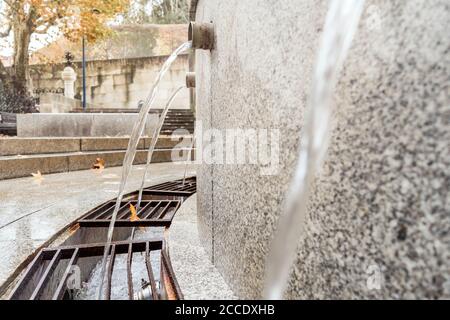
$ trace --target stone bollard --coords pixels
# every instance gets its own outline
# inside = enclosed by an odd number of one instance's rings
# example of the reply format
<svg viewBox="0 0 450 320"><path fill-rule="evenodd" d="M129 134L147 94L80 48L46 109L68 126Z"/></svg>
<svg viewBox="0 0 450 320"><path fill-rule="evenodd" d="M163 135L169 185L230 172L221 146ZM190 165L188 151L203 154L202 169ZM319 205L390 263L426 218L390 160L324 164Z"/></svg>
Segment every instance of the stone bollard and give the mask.
<svg viewBox="0 0 450 320"><path fill-rule="evenodd" d="M70 98L74 99L74 86L76 78L76 74L73 68L69 66L67 66L62 72L62 78L64 82L64 96Z"/></svg>

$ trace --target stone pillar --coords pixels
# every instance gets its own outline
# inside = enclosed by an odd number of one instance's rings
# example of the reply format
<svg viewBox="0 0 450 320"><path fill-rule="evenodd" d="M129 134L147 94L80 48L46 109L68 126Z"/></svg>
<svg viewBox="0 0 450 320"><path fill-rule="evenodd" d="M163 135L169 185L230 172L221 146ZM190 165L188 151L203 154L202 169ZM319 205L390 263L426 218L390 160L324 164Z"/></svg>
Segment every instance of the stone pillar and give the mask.
<svg viewBox="0 0 450 320"><path fill-rule="evenodd" d="M76 78L76 74L73 68L68 66L62 72L62 78L64 82L64 96L70 98L74 99L74 86Z"/></svg>

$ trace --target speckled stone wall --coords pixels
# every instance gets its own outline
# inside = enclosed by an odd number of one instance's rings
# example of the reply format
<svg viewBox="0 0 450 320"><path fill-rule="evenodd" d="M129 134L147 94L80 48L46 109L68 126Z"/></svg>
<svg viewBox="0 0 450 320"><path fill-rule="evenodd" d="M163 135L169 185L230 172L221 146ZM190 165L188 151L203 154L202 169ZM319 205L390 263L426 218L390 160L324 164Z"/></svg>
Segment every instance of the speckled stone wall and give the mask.
<svg viewBox="0 0 450 320"><path fill-rule="evenodd" d="M337 111L334 118L334 131L326 161L315 182L310 200L305 232L299 240L298 258L286 298L450 298L450 200L448 193L450 182L450 37L450 4L445 0L371 0L366 2L364 13L334 96ZM312 72L328 2L319 0L298 1L230 0L199 0L197 7L196 21L213 21L216 29L216 48L211 52L196 52L197 91L197 113L206 128L275 128L280 130L280 172L274 176L261 176L257 165L202 165L198 175L198 211L200 235L207 252L228 283L241 298L260 297L266 255L295 165L303 114L311 84Z"/></svg>

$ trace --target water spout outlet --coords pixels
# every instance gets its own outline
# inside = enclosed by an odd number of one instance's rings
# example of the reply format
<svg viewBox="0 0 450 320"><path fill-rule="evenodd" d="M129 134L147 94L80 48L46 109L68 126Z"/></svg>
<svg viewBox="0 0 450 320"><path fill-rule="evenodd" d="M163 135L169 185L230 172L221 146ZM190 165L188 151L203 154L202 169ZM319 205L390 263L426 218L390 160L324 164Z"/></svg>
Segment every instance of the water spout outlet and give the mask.
<svg viewBox="0 0 450 320"><path fill-rule="evenodd" d="M211 23L206 23L190 22L189 26L188 35L188 40L192 41L192 47L195 49L212 50L214 46L214 25Z"/></svg>
<svg viewBox="0 0 450 320"><path fill-rule="evenodd" d="M195 72L187 72L186 75L186 87L189 88L195 88L196 86L195 76Z"/></svg>

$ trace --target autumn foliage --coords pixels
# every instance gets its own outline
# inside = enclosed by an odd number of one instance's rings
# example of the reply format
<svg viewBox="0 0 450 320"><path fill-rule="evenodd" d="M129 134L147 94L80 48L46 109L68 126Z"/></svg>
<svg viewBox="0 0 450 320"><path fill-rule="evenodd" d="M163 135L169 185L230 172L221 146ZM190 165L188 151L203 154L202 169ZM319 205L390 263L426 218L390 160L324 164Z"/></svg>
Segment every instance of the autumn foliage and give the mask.
<svg viewBox="0 0 450 320"><path fill-rule="evenodd" d="M107 23L117 15L127 11L130 0L3 0L4 4L1 8L2 23L0 29L0 37L8 36L12 32L14 40L14 52L12 82L16 90L14 91L24 92L29 78L29 46L33 34L47 34L50 28L55 27L66 37L74 42L84 36L90 43L106 36L110 33Z"/></svg>

